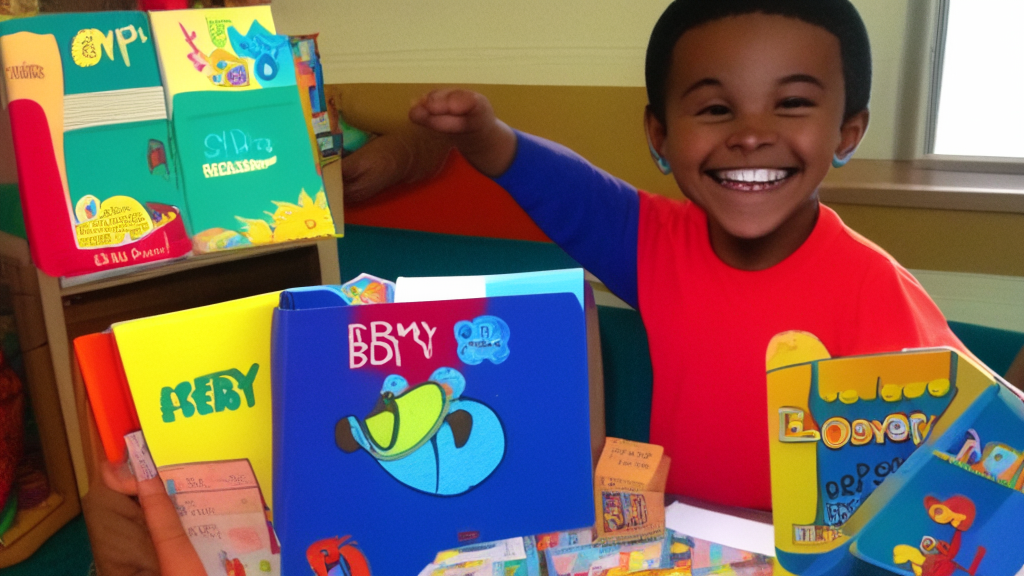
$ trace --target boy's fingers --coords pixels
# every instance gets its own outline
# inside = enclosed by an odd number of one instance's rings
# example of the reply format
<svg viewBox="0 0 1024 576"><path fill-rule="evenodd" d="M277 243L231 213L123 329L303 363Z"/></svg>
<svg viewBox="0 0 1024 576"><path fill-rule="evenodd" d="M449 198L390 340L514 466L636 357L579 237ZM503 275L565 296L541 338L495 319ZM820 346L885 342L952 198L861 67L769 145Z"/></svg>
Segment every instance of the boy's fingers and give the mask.
<svg viewBox="0 0 1024 576"><path fill-rule="evenodd" d="M449 110L451 114L460 115L471 115L479 111L483 111L486 101L482 95L472 92L464 90L455 90L448 94L446 99Z"/></svg>
<svg viewBox="0 0 1024 576"><path fill-rule="evenodd" d="M426 125L428 119L432 116L423 103L420 103L411 107L408 116L413 123L420 125Z"/></svg>
<svg viewBox="0 0 1024 576"><path fill-rule="evenodd" d="M111 489L122 494L131 495L137 494L138 490L138 484L128 465L127 461L115 464L104 459L100 464L102 478L105 484Z"/></svg>
<svg viewBox="0 0 1024 576"><path fill-rule="evenodd" d="M423 104L426 109L432 114L445 114L449 113L449 97L453 91L449 89L439 89L431 92L426 95Z"/></svg>
<svg viewBox="0 0 1024 576"><path fill-rule="evenodd" d="M469 123L466 118L462 116L445 115L431 116L426 122L426 126L436 131L448 134L463 134L471 131Z"/></svg>
<svg viewBox="0 0 1024 576"><path fill-rule="evenodd" d="M410 110L409 117L413 123L438 132L449 134L462 134L470 131L470 124L467 117L463 116L430 112L426 107L417 107Z"/></svg>
<svg viewBox="0 0 1024 576"><path fill-rule="evenodd" d="M156 548L162 576L204 575L205 570L181 523L176 508L164 488L159 476L151 479L138 482L138 498L144 514L148 528Z"/></svg>

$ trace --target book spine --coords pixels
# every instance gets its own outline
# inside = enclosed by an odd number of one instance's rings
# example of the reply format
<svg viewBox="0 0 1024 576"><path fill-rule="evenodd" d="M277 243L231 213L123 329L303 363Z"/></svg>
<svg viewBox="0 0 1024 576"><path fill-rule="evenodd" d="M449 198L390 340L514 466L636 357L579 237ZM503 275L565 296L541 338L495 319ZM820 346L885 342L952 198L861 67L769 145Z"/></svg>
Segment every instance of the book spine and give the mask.
<svg viewBox="0 0 1024 576"><path fill-rule="evenodd" d="M60 275L60 246L73 245L73 232L70 225L70 207L63 146L63 107L64 85L59 49L54 36L20 32L0 37L0 65L3 71L19 178L19 187L32 256L37 266L49 275Z"/></svg>

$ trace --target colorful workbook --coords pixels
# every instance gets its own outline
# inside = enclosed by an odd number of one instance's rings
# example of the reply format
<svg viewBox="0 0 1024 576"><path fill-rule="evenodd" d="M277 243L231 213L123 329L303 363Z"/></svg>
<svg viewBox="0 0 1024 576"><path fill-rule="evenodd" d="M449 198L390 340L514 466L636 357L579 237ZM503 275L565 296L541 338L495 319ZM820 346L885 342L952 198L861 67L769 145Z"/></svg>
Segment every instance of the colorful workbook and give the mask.
<svg viewBox="0 0 1024 576"><path fill-rule="evenodd" d="M139 420L155 464L159 467L222 460L248 459L268 503L272 506L271 441L270 338L272 314L279 297L276 292L197 308L115 324L112 329Z"/></svg>
<svg viewBox="0 0 1024 576"><path fill-rule="evenodd" d="M249 462L244 459L163 466L158 469L160 477L177 510L183 527L205 568L207 575L226 575L241 576L248 574L271 576L280 574L280 549L266 514L266 506L259 486Z"/></svg>
<svg viewBox="0 0 1024 576"><path fill-rule="evenodd" d="M268 5L242 8L156 12L113 12L50 15L0 22L0 53L19 174L19 188L34 263L50 276L79 276L201 252L332 235L335 231L303 111L288 37L276 34Z"/></svg>
<svg viewBox="0 0 1024 576"><path fill-rule="evenodd" d="M274 319L273 349L275 526L282 543L282 573L389 575L418 574L440 551L468 544L593 525L594 519L587 323L584 308L574 294L566 293L443 301L346 306L337 292L326 290L326 298L313 298L306 289L296 298L286 290Z"/></svg>
<svg viewBox="0 0 1024 576"><path fill-rule="evenodd" d="M982 366L953 349L941 348L833 359L815 337L799 332L775 336L768 353L768 401L775 535L778 562L787 570L799 575L882 573L931 576L959 574L1013 576L1024 567L1024 548L1010 536L1020 534L1024 512L1024 401L1017 393Z"/></svg>
<svg viewBox="0 0 1024 576"><path fill-rule="evenodd" d="M276 33L269 5L253 7L152 12L150 16L176 145L176 160L188 202L195 249L202 252L234 247L332 235L335 229L319 172L319 160L308 135L289 38Z"/></svg>
<svg viewBox="0 0 1024 576"><path fill-rule="evenodd" d="M101 12L41 16L0 22L0 53L19 175L19 188L33 262L50 276L73 276L183 256L192 249L182 217L185 201L175 177L165 101L152 36L145 14L139 12Z"/></svg>

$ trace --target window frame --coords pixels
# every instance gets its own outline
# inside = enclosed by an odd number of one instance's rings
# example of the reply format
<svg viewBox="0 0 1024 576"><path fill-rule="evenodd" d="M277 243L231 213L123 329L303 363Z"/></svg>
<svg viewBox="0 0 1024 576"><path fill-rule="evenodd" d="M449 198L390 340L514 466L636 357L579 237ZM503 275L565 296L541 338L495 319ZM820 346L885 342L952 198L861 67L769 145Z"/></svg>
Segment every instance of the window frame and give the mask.
<svg viewBox="0 0 1024 576"><path fill-rule="evenodd" d="M918 64L925 64L927 72L922 79L924 86L921 91L923 98L919 99L919 114L923 111L923 124L916 135L917 143L912 165L916 168L957 172L967 172L1001 174L1024 174L1024 158L983 156L972 156L937 154L933 153L938 119L938 111L941 94L945 46L949 18L950 0L935 0L928 3L933 12L923 19L930 26L926 33L927 45L924 51L925 59L918 58Z"/></svg>

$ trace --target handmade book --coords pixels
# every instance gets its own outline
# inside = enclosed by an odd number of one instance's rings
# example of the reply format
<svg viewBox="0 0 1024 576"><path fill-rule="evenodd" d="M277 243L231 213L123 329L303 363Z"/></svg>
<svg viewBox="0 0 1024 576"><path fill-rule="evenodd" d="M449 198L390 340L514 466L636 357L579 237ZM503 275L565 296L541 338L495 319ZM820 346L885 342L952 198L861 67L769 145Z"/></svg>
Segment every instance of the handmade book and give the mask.
<svg viewBox="0 0 1024 576"><path fill-rule="evenodd" d="M1020 533L1020 518L1024 516L1024 402L1019 394L978 363L948 347L833 359L818 340L807 333L785 333L774 338L768 352L768 399L772 487L777 558L783 568L800 575L882 573L930 576L959 574L1016 575L1024 565L1024 547L1007 535Z"/></svg>
<svg viewBox="0 0 1024 576"><path fill-rule="evenodd" d="M288 37L276 34L268 6L163 12L121 12L58 14L0 22L0 52L15 148L26 228L35 265L51 276L80 276L202 252L331 235L335 232L314 149L308 135Z"/></svg>
<svg viewBox="0 0 1024 576"><path fill-rule="evenodd" d="M176 150L175 158L188 204L194 247L199 252L331 235L336 232L319 171L319 161L309 136L299 88L289 38L276 33L269 5L251 7L150 12Z"/></svg>
<svg viewBox="0 0 1024 576"><path fill-rule="evenodd" d="M436 552L468 544L593 525L594 519L587 322L583 304L572 293L347 306L337 292L326 289L324 298L312 297L307 289L295 295L285 290L274 319L273 348L275 526L282 543L282 574L416 574L434 558Z"/></svg>
<svg viewBox="0 0 1024 576"><path fill-rule="evenodd" d="M73 276L183 256L192 248L182 216L186 204L175 178L165 102L152 35L144 12L98 12L50 15L0 22L0 53L17 162L24 219L34 264L51 276Z"/></svg>
<svg viewBox="0 0 1024 576"><path fill-rule="evenodd" d="M237 576L248 574L280 575L280 548L267 517L267 508L259 485L247 459L164 466L158 469L160 477L177 510L183 527L204 566L207 574L227 574Z"/></svg>
<svg viewBox="0 0 1024 576"><path fill-rule="evenodd" d="M671 461L660 446L616 438L607 438L595 471L595 510L597 521L595 526L597 539L601 544L627 542L653 538L665 533L665 511L664 498L665 486Z"/></svg>
<svg viewBox="0 0 1024 576"><path fill-rule="evenodd" d="M277 292L198 308L114 324L112 330L140 423L154 461L158 467L221 460L248 459L258 483L272 508L271 441L270 336L272 314L278 300Z"/></svg>

